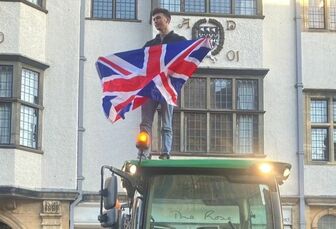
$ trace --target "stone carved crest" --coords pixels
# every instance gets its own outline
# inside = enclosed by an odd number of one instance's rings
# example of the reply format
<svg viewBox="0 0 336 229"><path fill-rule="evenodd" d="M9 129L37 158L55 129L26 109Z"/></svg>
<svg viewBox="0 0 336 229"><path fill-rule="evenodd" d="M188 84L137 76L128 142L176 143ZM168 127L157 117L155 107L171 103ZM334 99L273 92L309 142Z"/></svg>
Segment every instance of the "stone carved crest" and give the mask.
<svg viewBox="0 0 336 229"><path fill-rule="evenodd" d="M192 28L192 39L196 39L204 37L210 37L210 42L213 48L210 55L214 56L218 54L222 49L224 44L224 30L222 24L218 21L214 19L208 19L208 20L204 18L205 19L201 19L194 24Z"/></svg>

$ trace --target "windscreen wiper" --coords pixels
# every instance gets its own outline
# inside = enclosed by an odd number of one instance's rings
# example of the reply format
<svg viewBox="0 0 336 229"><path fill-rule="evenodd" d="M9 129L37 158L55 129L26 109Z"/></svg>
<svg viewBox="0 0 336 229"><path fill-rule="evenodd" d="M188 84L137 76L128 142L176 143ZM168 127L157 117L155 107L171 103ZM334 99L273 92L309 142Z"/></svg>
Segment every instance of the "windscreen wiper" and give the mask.
<svg viewBox="0 0 336 229"><path fill-rule="evenodd" d="M231 228L231 229L235 229L234 225L230 222L232 221L228 221L228 223Z"/></svg>

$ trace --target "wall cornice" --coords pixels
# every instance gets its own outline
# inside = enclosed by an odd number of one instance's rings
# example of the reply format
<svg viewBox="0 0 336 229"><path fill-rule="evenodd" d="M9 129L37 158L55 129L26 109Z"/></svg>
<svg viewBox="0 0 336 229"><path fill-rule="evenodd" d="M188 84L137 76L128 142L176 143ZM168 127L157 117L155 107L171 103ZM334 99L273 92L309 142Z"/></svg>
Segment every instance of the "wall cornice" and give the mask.
<svg viewBox="0 0 336 229"><path fill-rule="evenodd" d="M18 198L31 199L35 199L62 200L73 200L77 197L78 193L76 190L58 189L46 189L34 190L16 187L10 186L0 186L0 199L3 198Z"/></svg>
<svg viewBox="0 0 336 229"><path fill-rule="evenodd" d="M219 74L223 75L244 76L244 75L249 76L256 76L265 77L266 75L269 71L269 69L257 68L259 69L249 68L205 68L198 68L196 72L196 73L203 74L212 74L219 75Z"/></svg>
<svg viewBox="0 0 336 229"><path fill-rule="evenodd" d="M20 2L32 7L38 10L43 12L43 13L47 14L49 12L44 8L46 7L42 7L38 5L37 5L26 0L0 0L0 2ZM42 6L44 5L44 1L43 4Z"/></svg>
<svg viewBox="0 0 336 229"><path fill-rule="evenodd" d="M11 61L20 62L31 66L39 69L44 70L50 67L46 64L41 62L19 54L0 54L0 61Z"/></svg>

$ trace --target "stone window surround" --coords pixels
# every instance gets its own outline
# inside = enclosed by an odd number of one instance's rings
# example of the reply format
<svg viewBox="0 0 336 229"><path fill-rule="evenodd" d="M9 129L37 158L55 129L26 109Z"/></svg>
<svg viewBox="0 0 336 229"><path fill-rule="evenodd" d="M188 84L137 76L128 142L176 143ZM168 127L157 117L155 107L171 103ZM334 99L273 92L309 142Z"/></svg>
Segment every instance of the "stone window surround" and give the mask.
<svg viewBox="0 0 336 229"><path fill-rule="evenodd" d="M303 3L302 9L303 19L304 19L302 25L303 23L303 29L304 31L315 32L323 32L327 31L336 32L336 30L332 29L330 29L330 23L331 21L329 16L330 14L329 10L330 8L329 1L327 0L323 0L324 2L324 24L325 28L309 28L309 23L308 25L309 19L309 0L304 0Z"/></svg>
<svg viewBox="0 0 336 229"><path fill-rule="evenodd" d="M313 222L312 223L312 229L318 229L318 226L319 222L322 218L322 217L331 215L332 216L336 218L336 209L334 208L328 208L330 209L323 210L317 214L314 218Z"/></svg>
<svg viewBox="0 0 336 229"><path fill-rule="evenodd" d="M15 136L10 139L10 144L6 144L0 145L0 148L15 148L42 154L41 145L41 141L42 137L41 133L42 127L41 122L42 124L43 97L42 99L43 91L43 71L49 67L48 65L21 55L11 54L0 54L0 65L13 65L12 97L4 97L0 98L0 102L11 104L11 130L11 136ZM38 110L39 113L38 118L38 139L36 148L31 148L24 146L20 145L20 127L19 129L20 123L19 115L20 113L20 104L26 104ZM25 102L20 99L21 91L21 83L21 74L22 68L27 68L27 69L35 71L39 73L39 100L38 104L33 104Z"/></svg>
<svg viewBox="0 0 336 229"><path fill-rule="evenodd" d="M305 136L304 146L305 150L305 160L306 164L319 165L335 165L336 163L336 158L334 158L334 151L332 141L333 136L331 131L330 133L330 129L332 129L332 117L330 113L331 111L332 97L336 96L336 90L328 89L323 90L317 89L308 89L308 88L303 90L303 91L305 95L305 114L304 118ZM328 126L329 134L329 148L329 161L315 161L311 160L311 136L310 131L311 133L310 114L310 100L312 99L329 99L328 108L328 116L330 120L329 119L327 124L325 125Z"/></svg>

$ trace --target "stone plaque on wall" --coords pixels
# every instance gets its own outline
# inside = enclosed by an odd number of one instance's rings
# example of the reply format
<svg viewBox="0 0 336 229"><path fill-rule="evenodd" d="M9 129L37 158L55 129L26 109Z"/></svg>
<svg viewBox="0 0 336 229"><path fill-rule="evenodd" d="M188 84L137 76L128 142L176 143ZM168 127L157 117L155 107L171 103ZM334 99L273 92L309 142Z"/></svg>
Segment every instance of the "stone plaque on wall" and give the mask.
<svg viewBox="0 0 336 229"><path fill-rule="evenodd" d="M60 206L60 201L54 201L48 200L44 200L43 202L43 206L42 213L47 214L60 214L61 204Z"/></svg>

